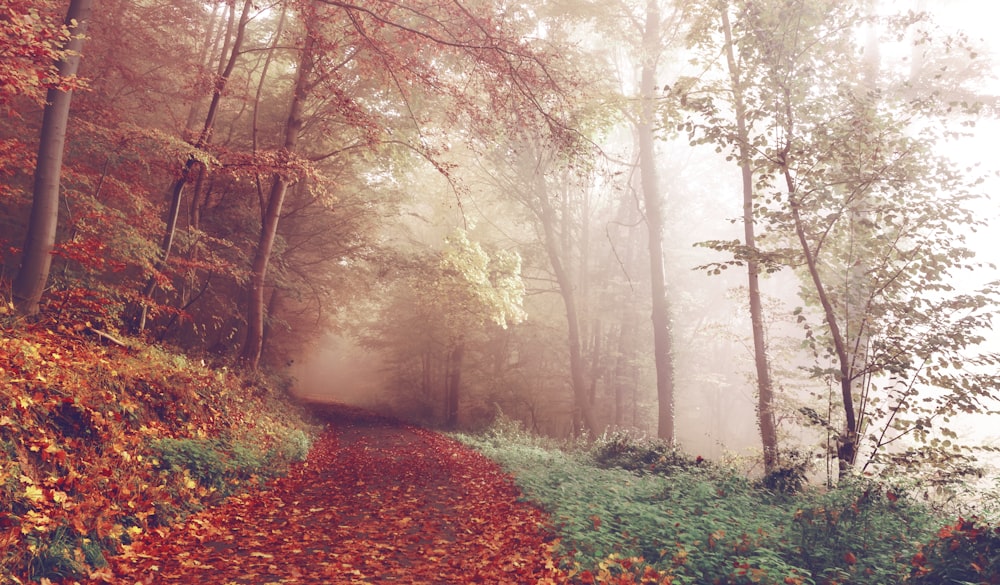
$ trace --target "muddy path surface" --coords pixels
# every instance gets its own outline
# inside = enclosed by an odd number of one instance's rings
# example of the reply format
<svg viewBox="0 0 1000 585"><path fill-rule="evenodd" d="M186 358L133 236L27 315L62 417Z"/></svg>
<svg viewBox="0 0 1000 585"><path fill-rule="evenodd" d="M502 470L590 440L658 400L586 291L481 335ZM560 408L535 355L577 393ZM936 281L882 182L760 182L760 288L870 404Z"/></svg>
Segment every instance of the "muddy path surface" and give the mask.
<svg viewBox="0 0 1000 585"><path fill-rule="evenodd" d="M132 544L105 572L103 582L128 583L257 584L300 583L525 584L566 582L552 557L553 538L543 513L521 500L510 478L485 457L441 435L353 409L329 406L321 410L329 425L304 462L264 490L233 497L224 504L191 517L183 524Z"/></svg>

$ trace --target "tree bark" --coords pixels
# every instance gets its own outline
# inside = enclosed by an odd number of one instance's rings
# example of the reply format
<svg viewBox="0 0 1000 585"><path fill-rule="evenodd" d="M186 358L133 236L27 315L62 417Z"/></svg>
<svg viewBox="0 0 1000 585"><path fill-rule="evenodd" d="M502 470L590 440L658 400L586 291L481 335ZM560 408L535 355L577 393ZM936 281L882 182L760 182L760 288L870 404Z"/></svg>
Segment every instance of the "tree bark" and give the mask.
<svg viewBox="0 0 1000 585"><path fill-rule="evenodd" d="M15 307L19 314L32 317L39 312L39 303L48 280L57 229L62 165L72 92L55 87L47 91L47 103L44 111L33 188L33 200L20 268L13 284L12 293ZM57 67L61 79L75 75L78 71L87 25L90 18L93 0L71 0L65 22L71 35L62 48L64 54Z"/></svg>
<svg viewBox="0 0 1000 585"><path fill-rule="evenodd" d="M254 370L258 367L263 344L264 319L264 293L267 269L274 246L283 203L289 186L294 181L279 173L275 173L262 220L261 231L250 273L247 315L247 334L241 353L241 360L247 368ZM286 123L282 156L287 160L295 151L303 124L303 111L309 88L309 79L313 66L313 52L315 44L313 33L307 25L305 40L297 70L296 83Z"/></svg>
<svg viewBox="0 0 1000 585"><path fill-rule="evenodd" d="M656 116L655 77L657 56L660 50L660 12L657 0L648 0L643 37L643 55L640 92L641 111L637 128L639 147L640 178L648 232L648 244L651 272L652 318L658 405L658 437L671 443L675 440L674 417L674 372L672 352L672 335L666 286L663 244L664 237L663 200L659 189L654 150L654 127Z"/></svg>
<svg viewBox="0 0 1000 585"><path fill-rule="evenodd" d="M773 405L773 387L771 379L763 321L763 312L759 281L759 265L755 240L754 200L753 174L746 109L743 93L743 82L734 54L732 33L727 4L720 2L720 11L725 39L726 58L729 72L737 127L737 139L742 180L744 244L748 252L747 257L748 297L754 348L754 358L757 377L758 406L757 411L762 444L765 474L774 471L778 465L778 443Z"/></svg>

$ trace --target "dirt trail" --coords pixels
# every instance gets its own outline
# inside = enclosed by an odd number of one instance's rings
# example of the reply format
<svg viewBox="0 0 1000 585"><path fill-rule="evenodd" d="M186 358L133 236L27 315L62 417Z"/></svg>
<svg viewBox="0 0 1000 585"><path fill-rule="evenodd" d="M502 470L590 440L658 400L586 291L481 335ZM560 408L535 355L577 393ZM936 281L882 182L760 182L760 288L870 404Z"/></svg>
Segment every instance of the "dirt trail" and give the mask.
<svg viewBox="0 0 1000 585"><path fill-rule="evenodd" d="M309 583L314 584L367 583L449 584L454 583L525 584L566 582L565 576L554 567L544 515L529 505L518 501L518 491L493 462L440 435L348 409L329 408L330 428L315 446L307 462L273 484L269 490L235 497L220 507L198 514L160 539L152 538L136 543L114 562L108 581L132 583L263 584Z"/></svg>

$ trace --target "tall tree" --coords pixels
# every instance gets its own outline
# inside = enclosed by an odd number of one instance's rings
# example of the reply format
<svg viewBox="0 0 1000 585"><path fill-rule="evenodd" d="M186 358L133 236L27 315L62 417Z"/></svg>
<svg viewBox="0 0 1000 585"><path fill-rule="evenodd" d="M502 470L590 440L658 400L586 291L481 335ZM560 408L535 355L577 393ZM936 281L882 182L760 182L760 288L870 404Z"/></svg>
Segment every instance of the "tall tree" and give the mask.
<svg viewBox="0 0 1000 585"><path fill-rule="evenodd" d="M713 100L720 100L730 103L732 118L728 126L719 124L715 131L708 131L703 139L715 142L719 148L734 149L733 157L739 166L741 179L743 242L735 246L731 243L709 242L709 246L731 249L738 263L745 264L747 276L747 294L752 334L757 391L757 415L762 447L765 472L773 472L779 463L779 449L774 408L774 392L765 334L763 302L761 298L760 275L767 264L758 248L756 230L758 200L754 161L755 153L747 95L749 81L746 67L753 65L745 62L734 35L730 12L734 8L727 2L709 2L704 13L699 15L706 20L694 24L694 28L721 29L722 37L719 41L724 59L724 81L720 81L721 88L713 91L703 87L701 91L710 92ZM710 271L719 273L720 265L709 265ZM696 100L692 105L696 107L709 103Z"/></svg>
<svg viewBox="0 0 1000 585"><path fill-rule="evenodd" d="M346 140L350 144L334 144L331 149L374 147L388 135L388 129L406 127L410 149L433 161L438 140L424 133L423 124L428 115L420 112L432 93L439 101L437 107L447 110L441 117L454 124L470 123L494 131L520 112L531 111L535 123L566 134L551 105L566 97L552 90L554 77L544 67L549 56L527 45L520 33L491 25L491 6L477 5L474 9L460 5L404 5L388 2L362 6L333 0L323 0L299 6L307 33L300 63L289 121L285 128L286 145L279 151L279 167L287 167L302 128L302 110L311 92L322 106L312 125L326 143ZM253 368L258 361L263 338L263 295L264 279L280 215L283 193L294 172L275 175L263 212L262 231L251 270L247 336L242 351L241 360ZM484 91L488 99L470 99L467 94L471 88ZM310 152L301 157L320 159L326 155ZM315 152L326 144L309 146ZM317 75L309 79L314 65Z"/></svg>
<svg viewBox="0 0 1000 585"><path fill-rule="evenodd" d="M811 309L798 311L818 360L815 374L836 384L841 413L835 451L842 473L855 464L864 437L872 441L874 456L887 444L907 434L923 440L936 419L993 395L987 378L964 369L962 356L977 344L990 320L997 286L991 285L974 295L956 294L950 281L953 271L977 266L953 226L976 224L965 204L973 195L973 183L934 150L943 137L933 119L941 110L935 90L921 97L896 92L891 78L874 87L871 59L859 58L858 31L868 18L866 3L800 0L793 2L736 2L732 30L736 57L743 65L748 137L743 142L752 146L757 188L768 190L757 211L777 249L748 251L762 259L799 268L805 284L803 298ZM719 108L712 94L687 93L704 115L704 125L692 131L720 143L720 149L740 142L729 108ZM737 244L721 245L744 259L748 252ZM912 17L888 21L889 26L913 24ZM973 363L996 363L996 356L981 355ZM939 359L948 367L929 365ZM834 420L821 423L833 429ZM810 325L817 318L822 327Z"/></svg>
<svg viewBox="0 0 1000 585"><path fill-rule="evenodd" d="M288 187L298 178L281 171L274 173L262 218L261 231L253 259L248 286L249 297L247 309L247 332L240 358L251 369L257 369L263 345L265 316L265 279L276 239L278 225ZM303 126L305 105L313 81L311 77L316 57L317 32L311 25L312 20L306 16L304 40L296 70L295 84L284 129L284 142L279 153L279 163L286 165L292 162Z"/></svg>
<svg viewBox="0 0 1000 585"><path fill-rule="evenodd" d="M578 427L595 438L601 432L602 426L595 415L588 388L586 373L587 369L581 322L582 310L578 278L572 273L576 258L574 247L575 233L580 227L574 216L578 211L569 201L573 189L579 188L571 170L560 166L559 148L525 137L515 145L500 145L492 154L491 179L500 190L523 206L531 219L547 264L555 283L555 289L562 301L569 362L569 381L573 398L574 418Z"/></svg>
<svg viewBox="0 0 1000 585"><path fill-rule="evenodd" d="M666 270L664 254L664 202L659 183L655 153L655 132L657 117L656 75L658 58L662 52L661 25L661 13L658 0L648 0L642 38L641 78L639 91L640 110L636 127L638 138L640 177L645 216L648 229L648 243L652 305L652 316L658 404L658 437L673 443L675 437L674 422L674 377L672 327L666 285Z"/></svg>
<svg viewBox="0 0 1000 585"><path fill-rule="evenodd" d="M41 131L34 181L33 200L21 265L13 285L13 297L18 312L28 316L38 314L40 300L48 279L58 220L62 164L72 93L72 88L53 87L48 90ZM66 80L75 76L79 67L86 29L92 7L92 0L71 0L67 13L65 23L70 35L61 49L62 57L57 66L58 75Z"/></svg>
<svg viewBox="0 0 1000 585"><path fill-rule="evenodd" d="M212 96L201 128L192 142L192 149L170 190L170 204L160 248L161 254L154 269L162 272L170 258L178 226L184 190L196 171L203 168L206 161L210 159L203 151L211 141L221 101L230 77L234 71L238 58L241 54L246 33L246 28L252 14L253 6L251 0L245 0L238 17L232 42L227 42L228 54L225 50L220 57L219 73L212 87ZM157 279L154 273L149 278L142 292L143 301L139 305L132 327L136 331L142 331L145 327L150 300L157 287ZM193 116L196 109L197 101L192 104L191 112ZM231 11L232 19L236 19L235 5Z"/></svg>

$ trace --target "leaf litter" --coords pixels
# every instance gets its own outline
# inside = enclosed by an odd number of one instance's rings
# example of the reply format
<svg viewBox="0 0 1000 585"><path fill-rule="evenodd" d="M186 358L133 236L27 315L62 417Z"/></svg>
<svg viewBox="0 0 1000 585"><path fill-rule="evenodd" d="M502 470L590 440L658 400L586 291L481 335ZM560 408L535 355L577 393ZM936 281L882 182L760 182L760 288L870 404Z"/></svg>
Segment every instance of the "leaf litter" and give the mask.
<svg viewBox="0 0 1000 585"><path fill-rule="evenodd" d="M557 542L544 512L522 500L513 480L488 458L442 435L347 407L326 407L329 426L306 460L262 491L244 493L189 518L184 524L143 537L130 545L104 569L92 575L91 583L198 583L204 585L327 583L373 583L442 584L452 583L535 584L565 583L570 579L553 557Z"/></svg>

